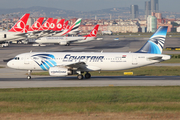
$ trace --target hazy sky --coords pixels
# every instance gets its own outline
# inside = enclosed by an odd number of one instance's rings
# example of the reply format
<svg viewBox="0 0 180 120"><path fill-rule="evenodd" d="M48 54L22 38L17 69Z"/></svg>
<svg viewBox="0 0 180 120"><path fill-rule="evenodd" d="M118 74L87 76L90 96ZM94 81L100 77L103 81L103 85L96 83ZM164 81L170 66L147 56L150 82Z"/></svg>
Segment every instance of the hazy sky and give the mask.
<svg viewBox="0 0 180 120"><path fill-rule="evenodd" d="M0 0L0 8L22 8L36 6L40 6L57 8L69 10L88 11L104 9L108 8L119 7L130 7L131 4L138 5L140 9L144 9L145 3L145 1L149 1L147 0ZM180 0L159 0L159 7L160 11L165 11L180 12Z"/></svg>

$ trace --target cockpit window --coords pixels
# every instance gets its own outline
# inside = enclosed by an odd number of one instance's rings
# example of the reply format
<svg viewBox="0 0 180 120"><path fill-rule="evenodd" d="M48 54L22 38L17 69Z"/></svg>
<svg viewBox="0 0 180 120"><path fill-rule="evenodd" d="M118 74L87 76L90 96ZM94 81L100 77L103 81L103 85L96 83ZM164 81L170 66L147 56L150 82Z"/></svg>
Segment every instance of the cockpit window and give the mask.
<svg viewBox="0 0 180 120"><path fill-rule="evenodd" d="M13 59L18 60L19 60L19 57L16 57Z"/></svg>

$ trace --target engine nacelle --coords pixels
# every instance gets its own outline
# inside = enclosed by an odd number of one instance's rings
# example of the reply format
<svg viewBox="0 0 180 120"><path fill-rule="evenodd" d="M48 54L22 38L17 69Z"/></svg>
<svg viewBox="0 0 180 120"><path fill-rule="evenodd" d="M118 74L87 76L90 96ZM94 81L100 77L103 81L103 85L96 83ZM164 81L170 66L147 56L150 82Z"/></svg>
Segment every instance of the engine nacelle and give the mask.
<svg viewBox="0 0 180 120"><path fill-rule="evenodd" d="M49 72L50 76L65 76L73 74L73 71L66 69L68 68L59 67L55 66L57 67L50 67Z"/></svg>
<svg viewBox="0 0 180 120"><path fill-rule="evenodd" d="M66 41L62 41L58 44L63 45L67 45L67 42Z"/></svg>

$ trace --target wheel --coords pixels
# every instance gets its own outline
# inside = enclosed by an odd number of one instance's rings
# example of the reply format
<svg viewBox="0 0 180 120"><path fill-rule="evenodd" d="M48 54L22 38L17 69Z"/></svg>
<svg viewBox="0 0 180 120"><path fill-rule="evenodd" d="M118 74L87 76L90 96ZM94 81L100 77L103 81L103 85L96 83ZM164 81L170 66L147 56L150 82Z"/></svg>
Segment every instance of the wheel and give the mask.
<svg viewBox="0 0 180 120"><path fill-rule="evenodd" d="M85 76L86 80L87 79L91 78L91 74L90 73L86 73Z"/></svg>
<svg viewBox="0 0 180 120"><path fill-rule="evenodd" d="M30 78L31 80L31 76L27 76L28 81Z"/></svg>
<svg viewBox="0 0 180 120"><path fill-rule="evenodd" d="M79 75L76 77L80 80L83 79L83 75Z"/></svg>

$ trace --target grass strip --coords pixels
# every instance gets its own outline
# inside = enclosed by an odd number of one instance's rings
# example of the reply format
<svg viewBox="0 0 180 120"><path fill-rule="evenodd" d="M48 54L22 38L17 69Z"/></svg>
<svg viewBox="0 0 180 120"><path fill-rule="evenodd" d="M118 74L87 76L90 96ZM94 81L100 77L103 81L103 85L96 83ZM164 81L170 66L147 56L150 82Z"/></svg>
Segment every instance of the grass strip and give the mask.
<svg viewBox="0 0 180 120"><path fill-rule="evenodd" d="M132 75L137 76L179 76L180 74L180 66L171 66L173 67L169 66L144 66L146 67L142 67L133 69L126 70L116 71L101 71L100 73L96 71L94 72L90 72L92 76L123 76L123 73L126 72L131 72L135 73ZM44 72L33 72L32 75L49 75L48 71Z"/></svg>
<svg viewBox="0 0 180 120"><path fill-rule="evenodd" d="M78 88L74 87L70 88L71 87L65 88L44 88L10 89L0 89L0 113L22 113L20 112L27 113L57 113L55 112L64 113L77 113L100 112L131 112L140 111L145 112L143 111L170 112L180 112L180 86L173 86L171 87L82 87Z"/></svg>

